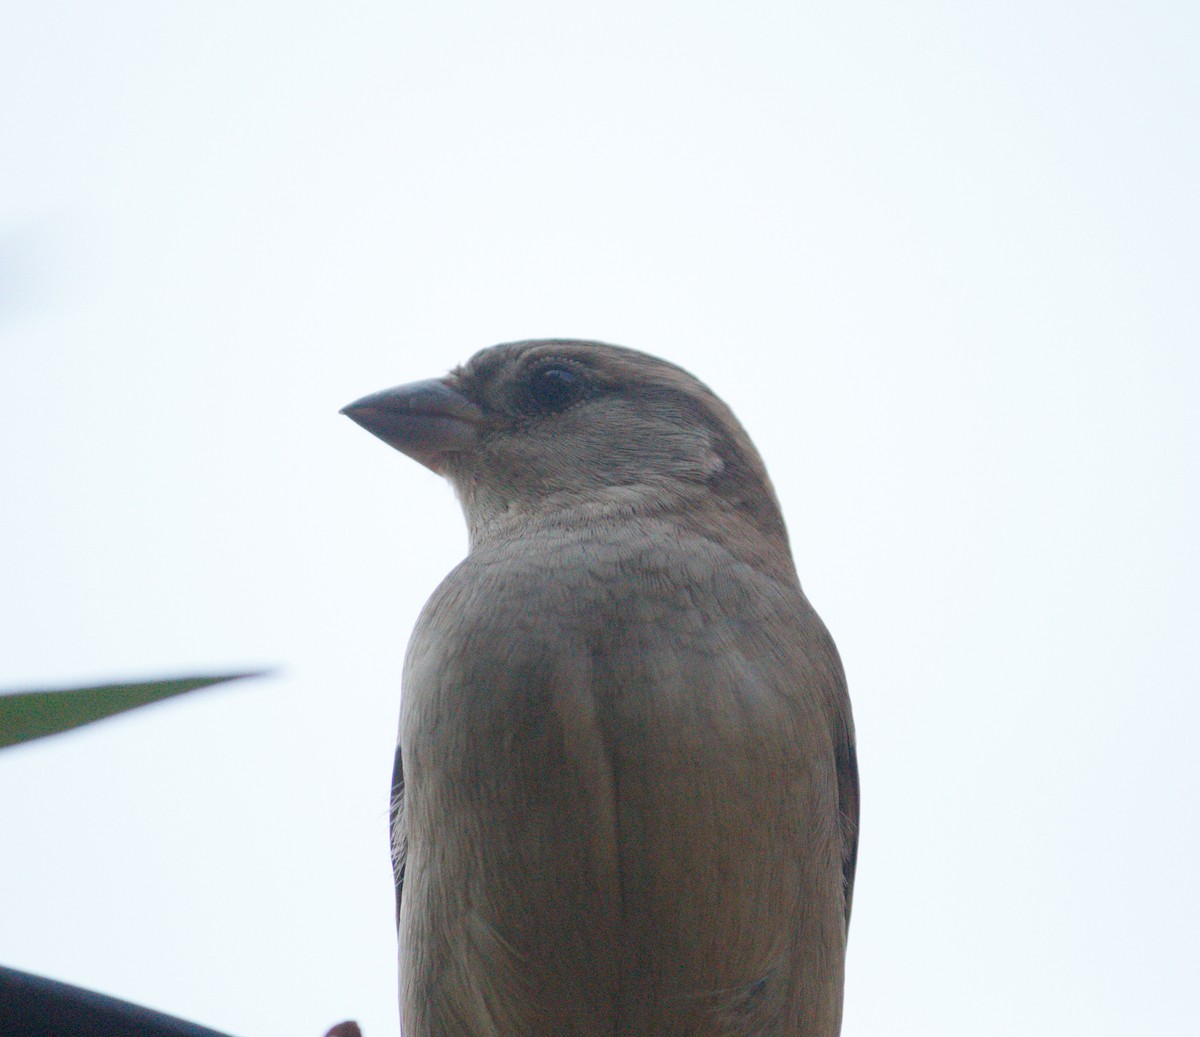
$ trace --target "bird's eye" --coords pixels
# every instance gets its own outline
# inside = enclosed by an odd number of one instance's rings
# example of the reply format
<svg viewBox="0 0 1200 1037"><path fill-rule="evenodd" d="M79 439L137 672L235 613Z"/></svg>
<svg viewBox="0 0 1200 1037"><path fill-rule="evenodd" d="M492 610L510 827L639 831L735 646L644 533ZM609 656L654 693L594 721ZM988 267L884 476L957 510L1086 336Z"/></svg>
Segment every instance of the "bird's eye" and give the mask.
<svg viewBox="0 0 1200 1037"><path fill-rule="evenodd" d="M555 413L563 411L586 395L589 386L583 376L563 366L551 365L534 370L527 381L526 392L526 409L536 413Z"/></svg>

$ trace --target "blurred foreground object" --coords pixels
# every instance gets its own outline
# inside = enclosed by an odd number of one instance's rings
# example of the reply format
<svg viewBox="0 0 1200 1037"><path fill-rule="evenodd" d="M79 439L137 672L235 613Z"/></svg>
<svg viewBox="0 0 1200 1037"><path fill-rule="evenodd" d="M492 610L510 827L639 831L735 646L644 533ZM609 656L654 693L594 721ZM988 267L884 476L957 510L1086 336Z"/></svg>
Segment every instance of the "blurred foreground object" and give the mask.
<svg viewBox="0 0 1200 1037"><path fill-rule="evenodd" d="M220 1032L96 992L0 966L0 1033L6 1037L229 1037Z"/></svg>

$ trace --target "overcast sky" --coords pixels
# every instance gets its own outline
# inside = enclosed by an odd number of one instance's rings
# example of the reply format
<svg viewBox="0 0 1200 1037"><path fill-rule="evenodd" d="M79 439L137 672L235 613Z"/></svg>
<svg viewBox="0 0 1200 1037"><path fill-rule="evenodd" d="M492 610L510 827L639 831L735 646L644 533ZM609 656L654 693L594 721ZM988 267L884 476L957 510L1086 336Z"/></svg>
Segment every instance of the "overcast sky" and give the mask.
<svg viewBox="0 0 1200 1037"><path fill-rule="evenodd" d="M7 2L0 53L0 688L272 666L279 676L211 692L0 755L0 961L151 1005L245 1037L303 1037L355 1016L370 1037L397 1035L395 944L385 813L405 643L419 607L467 546L451 489L336 413L363 393L438 374L492 342L548 335L599 338L655 352L689 368L730 403L761 449L784 506L802 582L843 651L858 723L864 814L845 1009L845 1037L1188 1034L1195 1029L1200 715L1197 400L1200 396L1200 7L1193 3L502 3Z"/></svg>

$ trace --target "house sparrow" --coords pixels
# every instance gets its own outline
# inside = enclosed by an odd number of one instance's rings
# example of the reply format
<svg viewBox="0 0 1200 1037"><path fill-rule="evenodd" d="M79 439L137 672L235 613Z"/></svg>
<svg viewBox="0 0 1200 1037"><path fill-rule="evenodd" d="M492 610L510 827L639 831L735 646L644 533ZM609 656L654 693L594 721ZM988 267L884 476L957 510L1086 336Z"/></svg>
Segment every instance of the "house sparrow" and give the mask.
<svg viewBox="0 0 1200 1037"><path fill-rule="evenodd" d="M758 454L733 414L709 389L677 366L636 351L593 342L542 339L484 349L450 375L369 395L343 409L356 423L452 482L469 523L470 552L435 591L416 624L405 661L392 816L404 1033L410 1037L607 1037L827 1036L840 1029L845 951L856 855L859 798L852 718L842 667L830 636L800 589L777 499Z"/></svg>

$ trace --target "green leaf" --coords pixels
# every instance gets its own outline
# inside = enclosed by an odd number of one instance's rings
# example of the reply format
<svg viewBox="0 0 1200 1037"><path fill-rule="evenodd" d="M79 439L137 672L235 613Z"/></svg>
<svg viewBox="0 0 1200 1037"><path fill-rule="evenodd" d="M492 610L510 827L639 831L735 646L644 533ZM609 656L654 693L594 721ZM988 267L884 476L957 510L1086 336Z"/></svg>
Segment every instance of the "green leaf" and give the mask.
<svg viewBox="0 0 1200 1037"><path fill-rule="evenodd" d="M116 714L191 691L238 679L263 675L266 671L186 677L128 684L115 684L84 688L0 694L0 748L6 747L75 728Z"/></svg>

